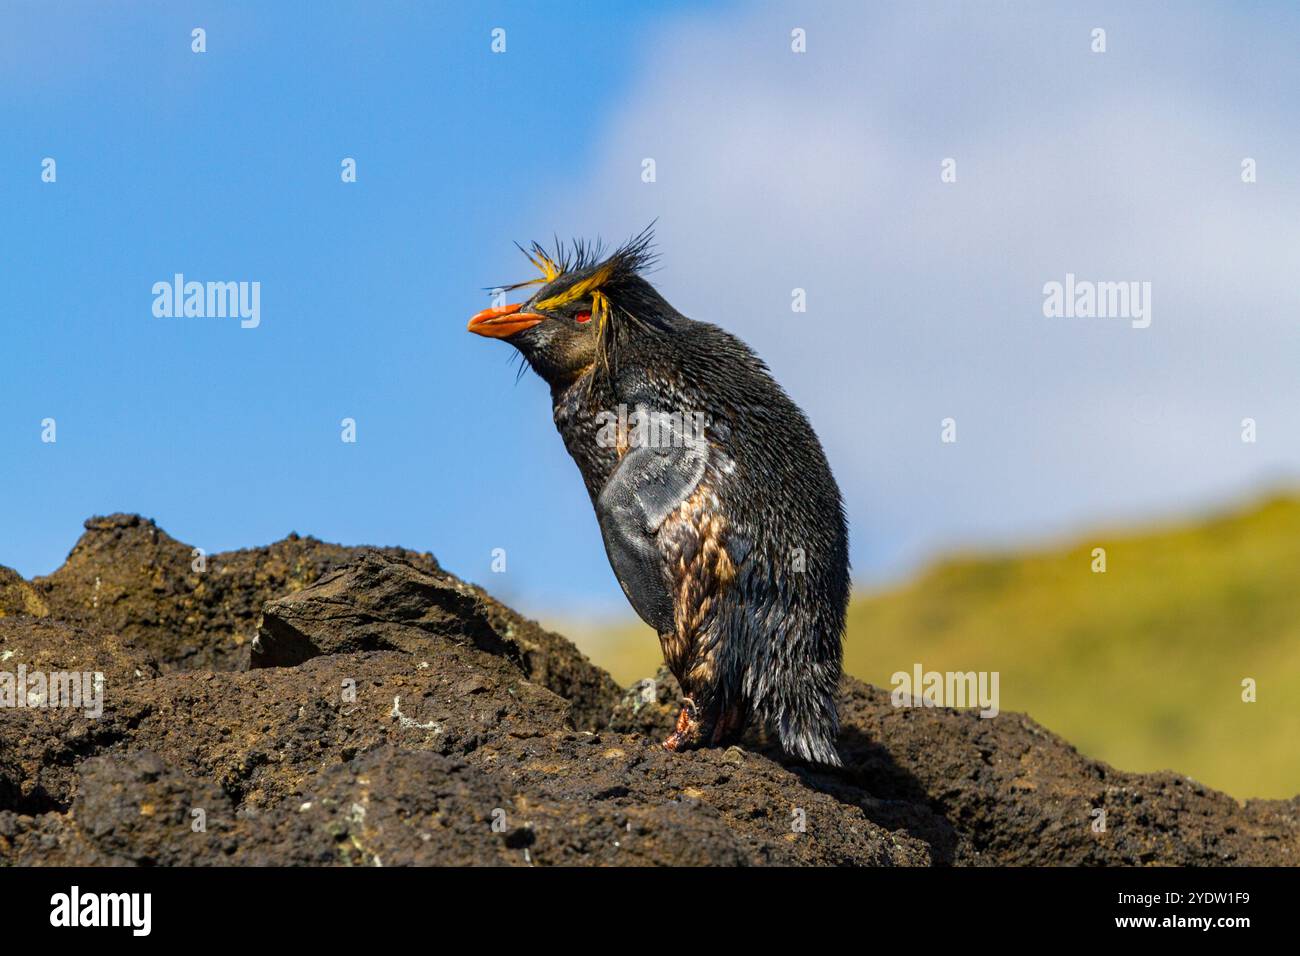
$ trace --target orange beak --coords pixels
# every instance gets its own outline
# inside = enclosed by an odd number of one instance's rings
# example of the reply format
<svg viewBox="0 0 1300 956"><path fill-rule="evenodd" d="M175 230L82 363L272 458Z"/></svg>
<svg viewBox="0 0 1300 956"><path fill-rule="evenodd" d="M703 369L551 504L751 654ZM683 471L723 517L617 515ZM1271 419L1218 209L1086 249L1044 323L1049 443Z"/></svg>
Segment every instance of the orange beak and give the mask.
<svg viewBox="0 0 1300 956"><path fill-rule="evenodd" d="M518 303L499 307L489 308L471 317L466 330L486 337L505 338L532 327L544 320L544 315L520 312L522 304Z"/></svg>

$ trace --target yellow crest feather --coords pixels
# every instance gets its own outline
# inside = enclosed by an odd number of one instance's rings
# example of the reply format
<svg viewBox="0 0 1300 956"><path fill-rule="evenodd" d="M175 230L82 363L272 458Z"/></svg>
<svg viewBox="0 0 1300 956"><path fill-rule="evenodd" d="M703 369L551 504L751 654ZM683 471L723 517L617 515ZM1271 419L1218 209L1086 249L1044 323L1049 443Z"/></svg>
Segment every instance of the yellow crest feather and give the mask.
<svg viewBox="0 0 1300 956"><path fill-rule="evenodd" d="M543 275L545 283L553 281L564 271L539 245L534 244L533 249L529 251L525 250L525 254L532 263Z"/></svg>
<svg viewBox="0 0 1300 956"><path fill-rule="evenodd" d="M609 278L613 270L612 265L607 264L591 276L571 286L560 293L545 300L533 304L535 308L544 310L558 308L592 294L598 293L599 289ZM593 313L595 311L593 302Z"/></svg>

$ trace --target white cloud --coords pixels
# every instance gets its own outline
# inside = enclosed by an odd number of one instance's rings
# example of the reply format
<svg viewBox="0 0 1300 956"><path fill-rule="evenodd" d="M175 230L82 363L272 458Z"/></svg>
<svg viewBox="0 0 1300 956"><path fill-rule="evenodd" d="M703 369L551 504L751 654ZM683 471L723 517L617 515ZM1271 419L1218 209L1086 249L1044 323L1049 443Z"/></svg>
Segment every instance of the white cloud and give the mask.
<svg viewBox="0 0 1300 956"><path fill-rule="evenodd" d="M1295 99L1266 94L1300 83L1294 56L1263 17L1198 18L1186 13L969 8L960 13L856 5L788 14L777 8L688 19L652 39L635 88L610 129L594 130L581 184L539 214L541 228L618 237L658 216L663 266L656 283L682 312L729 327L758 350L817 425L850 505L856 567L869 574L891 571L957 543L1053 534L1083 523L1178 513L1300 472L1300 334L1295 286L1300 270L1300 190L1289 166L1300 153ZM1152 282L1153 326L1138 331L1121 319L1044 319L1041 286L1070 272L1091 280ZM1089 53L1089 30L1104 21L1110 52ZM1260 182L1240 183L1240 161L1247 155L1259 161ZM958 419L958 445L939 444L940 419ZM790 27L807 28L808 54L789 52ZM1259 444L1240 443L1240 419L1259 420ZM790 313L790 289L807 288L808 314ZM940 183L940 161L957 159L958 183ZM640 182L641 159L656 159L658 182ZM1214 63L1249 65L1249 74L1211 68Z"/></svg>

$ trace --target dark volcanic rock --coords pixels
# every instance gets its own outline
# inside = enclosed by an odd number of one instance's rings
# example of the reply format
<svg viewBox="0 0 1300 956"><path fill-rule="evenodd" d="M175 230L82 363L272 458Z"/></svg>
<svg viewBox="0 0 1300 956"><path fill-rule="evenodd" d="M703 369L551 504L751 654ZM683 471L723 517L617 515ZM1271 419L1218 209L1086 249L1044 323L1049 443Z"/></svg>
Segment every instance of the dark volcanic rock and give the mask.
<svg viewBox="0 0 1300 956"><path fill-rule="evenodd" d="M431 653L446 642L463 643L466 639L489 653L507 656L519 667L523 663L515 642L503 640L484 613L484 601L461 582L435 577L403 562L390 560L370 552L345 568L328 574L307 590L269 602L264 609L263 623L252 646L250 667L294 666L316 656L378 650L394 650L414 654Z"/></svg>
<svg viewBox="0 0 1300 956"><path fill-rule="evenodd" d="M369 549L345 547L295 535L265 547L202 555L192 546L177 541L148 519L135 515L117 514L86 520L85 531L62 566L52 574L31 583L53 616L136 639L153 652L164 670L237 669L256 630L263 602L300 589ZM394 548L381 550L438 572L433 556Z"/></svg>
<svg viewBox="0 0 1300 956"><path fill-rule="evenodd" d="M68 771L90 754L121 754L144 747L186 773L215 782L244 807L268 807L284 796L300 792L306 778L331 764L348 761L361 752L391 743L450 754L473 751L483 740L499 735L534 735L566 726L568 703L528 680L505 659L451 643L431 662L400 653L384 652L320 657L295 668L166 675L107 693L103 717L88 720L78 712L59 710L0 712L0 737L10 743L0 785L23 788L27 781L40 780L42 797L55 806L68 806L76 792L76 779Z"/></svg>
<svg viewBox="0 0 1300 956"><path fill-rule="evenodd" d="M659 746L677 710L679 690L666 672L623 693L572 646L438 568L429 555L345 548L297 538L261 549L211 556L206 572L190 572L191 551L140 518L95 519L65 567L35 585L0 575L0 652L0 670L93 671L103 675L103 716L65 707L0 707L0 865L792 864L803 865L1295 863L1300 852L1299 802L1236 801L1173 774L1129 775L1087 758L1022 715L1004 714L990 721L950 709L894 709L888 693L845 679L841 770L821 770L786 759L759 735L734 748L672 755ZM250 641L265 606L249 671L183 671L183 664L231 662L233 650ZM1105 831L1094 831L1094 810L1105 810Z"/></svg>
<svg viewBox="0 0 1300 956"><path fill-rule="evenodd" d="M874 820L892 829L901 827L925 840L941 861L964 865L1300 865L1300 797L1290 801L1248 801L1244 807L1228 796L1174 773L1138 774L1120 772L1079 752L1023 714L1004 713L989 721L968 710L893 707L889 692L847 677L842 681L840 751L845 763L843 772L819 777L817 785L839 798L860 804ZM670 732L681 692L665 668L652 679L631 687L620 702L610 722L613 729L662 737ZM745 745L780 760L779 750L759 735L749 735ZM1098 810L1105 810L1104 830L1094 829Z"/></svg>
<svg viewBox="0 0 1300 956"><path fill-rule="evenodd" d="M151 751L135 751L115 758L97 757L85 761L83 788L69 815L47 814L35 818L0 812L0 850L7 846L17 864L85 866L118 865L365 865L509 863L515 854L507 844L508 835L491 829L491 809L509 801L489 780L461 761L431 753L380 748L349 763L329 767L315 777L306 798L286 803L270 813L239 813L221 789L175 770Z"/></svg>
<svg viewBox="0 0 1300 956"><path fill-rule="evenodd" d="M43 809L59 805L72 786L79 756L94 748L93 741L108 728L103 719L86 718L91 702L83 699L79 708L49 707L40 690L18 687L21 675L78 674L80 688L98 688L103 707L128 684L149 682L160 674L153 657L116 635L106 635L47 619L19 617L0 619L0 725L0 809L15 807ZM15 699L11 705L6 698L7 681L12 680Z"/></svg>
<svg viewBox="0 0 1300 956"><path fill-rule="evenodd" d="M293 668L270 668L244 673L169 674L121 689L97 721L64 712L12 712L0 733L17 743L18 766L6 768L11 789L33 773L42 775L44 808L29 794L26 814L9 814L0 825L12 863L63 862L401 862L594 863L645 862L927 863L925 845L873 825L860 811L802 786L797 774L754 754L708 752L685 762L644 738L577 731L568 726L568 702L526 679L509 659L464 643L428 647L428 658L392 651L327 655ZM207 809L212 841L190 840L181 826L194 806ZM464 795L448 781L444 796L429 767L459 775ZM809 822L796 840L790 819L801 807ZM228 831L217 825L234 817L226 802L248 817ZM193 780L210 782L201 794L179 784ZM120 816L127 842L110 837ZM241 847L237 859L225 850L227 836ZM437 824L438 841L419 836ZM66 769L51 777L49 765Z"/></svg>
<svg viewBox="0 0 1300 956"><path fill-rule="evenodd" d="M431 555L398 548L344 547L294 535L269 546L201 556L141 516L121 514L88 519L85 532L61 568L29 585L11 572L12 580L0 575L0 613L11 605L48 610L54 617L118 635L151 652L164 672L205 669L232 670L247 666L265 602L293 594L367 553L393 559L426 575L425 581L400 598L412 601L435 597L442 603L422 611L389 607L386 612L396 621L403 613L429 614L425 627L436 628L435 616L442 614L442 632L508 644L529 676L570 700L575 721L583 726L602 727L619 692L616 683L563 638L546 631L491 599L485 592L443 571ZM280 661L263 654L262 664L295 663L302 659Z"/></svg>
<svg viewBox="0 0 1300 956"><path fill-rule="evenodd" d="M446 573L429 573L416 565L372 551L302 591L266 604L262 625L250 651L250 668L293 666L316 656L372 650L392 650L427 656L435 655L449 642L459 645L469 643L489 653L506 657L531 680L563 696L571 707L574 726L590 729L603 727L620 692L610 677L592 664L567 641L509 612L482 591Z"/></svg>
<svg viewBox="0 0 1300 956"><path fill-rule="evenodd" d="M0 618L15 615L46 616L49 612L48 607L34 588L16 572L6 566L0 566Z"/></svg>
<svg viewBox="0 0 1300 956"><path fill-rule="evenodd" d="M1119 771L1085 756L1023 714L1005 713L986 721L971 711L893 707L888 692L851 679L845 682L841 713L847 728L840 741L849 778L887 798L908 800L920 793L963 834L957 862L972 864L1239 865L1300 864L1300 821L1296 801L1249 801L1244 808L1232 798L1175 773L1136 774Z"/></svg>

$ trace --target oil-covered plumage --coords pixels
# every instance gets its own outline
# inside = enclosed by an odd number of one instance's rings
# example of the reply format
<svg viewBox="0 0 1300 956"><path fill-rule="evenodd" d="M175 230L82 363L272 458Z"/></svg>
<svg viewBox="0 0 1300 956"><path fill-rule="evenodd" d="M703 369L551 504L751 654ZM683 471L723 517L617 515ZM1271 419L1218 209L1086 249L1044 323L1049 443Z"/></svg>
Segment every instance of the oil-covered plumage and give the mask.
<svg viewBox="0 0 1300 956"><path fill-rule="evenodd" d="M543 274L537 292L524 304L487 310L471 320L470 330L509 341L551 386L555 423L591 495L613 569L634 608L659 634L665 659L687 696L675 731L664 744L672 750L727 743L752 720L775 730L785 750L809 760L838 765L836 701L849 587L846 526L839 490L811 425L754 353L739 339L715 325L688 319L666 302L641 274L651 259L648 231L606 257L590 245L547 253L536 245L529 253Z"/></svg>

